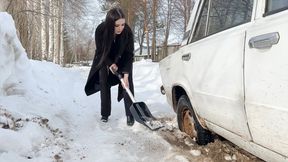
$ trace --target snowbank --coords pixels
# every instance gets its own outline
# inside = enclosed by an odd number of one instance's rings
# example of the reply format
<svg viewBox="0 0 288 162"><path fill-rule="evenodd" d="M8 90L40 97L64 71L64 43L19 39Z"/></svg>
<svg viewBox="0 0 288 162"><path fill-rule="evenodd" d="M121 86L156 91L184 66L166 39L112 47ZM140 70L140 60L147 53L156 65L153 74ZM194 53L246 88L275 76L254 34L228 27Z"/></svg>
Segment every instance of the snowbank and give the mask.
<svg viewBox="0 0 288 162"><path fill-rule="evenodd" d="M1 39L0 46L0 95L11 95L22 94L26 92L25 88L25 84L29 84L26 78L29 78L30 72L30 65L25 50L22 46L17 36L14 22L11 15L4 12L0 12L0 41ZM20 73L22 75L16 75ZM31 79L30 82L31 85Z"/></svg>

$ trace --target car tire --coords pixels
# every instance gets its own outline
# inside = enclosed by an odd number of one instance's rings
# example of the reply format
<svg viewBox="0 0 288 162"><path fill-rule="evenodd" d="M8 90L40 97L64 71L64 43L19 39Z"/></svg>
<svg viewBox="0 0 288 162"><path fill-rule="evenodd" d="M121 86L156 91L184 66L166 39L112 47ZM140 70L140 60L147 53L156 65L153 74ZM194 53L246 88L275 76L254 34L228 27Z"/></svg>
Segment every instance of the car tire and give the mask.
<svg viewBox="0 0 288 162"><path fill-rule="evenodd" d="M214 138L212 134L209 130L203 128L199 122L194 111L192 106L187 96L186 95L182 95L178 101L177 106L177 118L179 129L187 134L192 138L194 138L196 139L196 143L200 145L205 145L209 143L214 141Z"/></svg>

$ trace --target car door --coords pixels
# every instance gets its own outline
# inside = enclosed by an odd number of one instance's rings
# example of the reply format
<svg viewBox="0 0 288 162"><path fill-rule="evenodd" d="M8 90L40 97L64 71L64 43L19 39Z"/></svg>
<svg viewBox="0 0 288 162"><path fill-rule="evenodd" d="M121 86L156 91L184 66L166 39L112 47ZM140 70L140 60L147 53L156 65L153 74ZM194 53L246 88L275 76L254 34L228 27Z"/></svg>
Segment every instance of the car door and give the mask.
<svg viewBox="0 0 288 162"><path fill-rule="evenodd" d="M246 29L251 20L253 5L253 0L205 0L202 1L197 22L194 28L191 43L182 48L184 52L182 57L185 77L189 83L189 96L192 104L197 113L208 122L218 126L236 134L250 141L250 137L244 105L243 66L243 61Z"/></svg>
<svg viewBox="0 0 288 162"><path fill-rule="evenodd" d="M248 30L247 33L247 39L245 53L245 104L247 112L247 116L253 140L256 143L283 155L288 156L288 104L288 9L288 0L265 0L263 5L259 3L257 14L260 15Z"/></svg>

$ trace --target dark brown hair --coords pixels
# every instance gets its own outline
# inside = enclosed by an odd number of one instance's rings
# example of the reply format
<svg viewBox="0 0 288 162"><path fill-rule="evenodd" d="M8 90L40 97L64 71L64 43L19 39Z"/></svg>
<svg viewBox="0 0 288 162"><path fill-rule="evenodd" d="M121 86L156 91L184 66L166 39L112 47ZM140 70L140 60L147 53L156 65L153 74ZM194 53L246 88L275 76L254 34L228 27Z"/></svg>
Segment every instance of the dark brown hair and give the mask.
<svg viewBox="0 0 288 162"><path fill-rule="evenodd" d="M99 64L102 64L107 57L110 51L111 46L114 39L115 22L120 19L125 18L125 16L123 12L120 8L116 7L118 8L113 8L109 10L106 16L105 23L104 21L105 27L104 28L103 37L102 50L101 50L103 53L101 58Z"/></svg>

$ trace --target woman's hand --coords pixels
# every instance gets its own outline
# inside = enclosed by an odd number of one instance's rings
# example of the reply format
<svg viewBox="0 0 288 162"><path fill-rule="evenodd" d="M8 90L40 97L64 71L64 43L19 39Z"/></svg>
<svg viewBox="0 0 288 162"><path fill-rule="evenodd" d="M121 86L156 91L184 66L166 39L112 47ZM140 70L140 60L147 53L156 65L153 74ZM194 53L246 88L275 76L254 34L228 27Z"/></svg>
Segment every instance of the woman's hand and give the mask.
<svg viewBox="0 0 288 162"><path fill-rule="evenodd" d="M110 71L114 74L118 69L118 66L114 63L109 67Z"/></svg>
<svg viewBox="0 0 288 162"><path fill-rule="evenodd" d="M128 81L129 74L127 74L125 73L123 78L125 85L125 87L129 88L129 79ZM122 83L122 85L124 89L124 85Z"/></svg>

